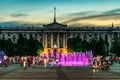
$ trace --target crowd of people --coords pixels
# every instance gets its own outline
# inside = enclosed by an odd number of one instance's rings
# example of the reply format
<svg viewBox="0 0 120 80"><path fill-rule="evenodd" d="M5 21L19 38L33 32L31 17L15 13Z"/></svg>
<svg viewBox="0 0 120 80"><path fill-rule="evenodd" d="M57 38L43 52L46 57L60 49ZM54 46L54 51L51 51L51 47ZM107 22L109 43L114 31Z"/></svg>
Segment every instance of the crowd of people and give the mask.
<svg viewBox="0 0 120 80"><path fill-rule="evenodd" d="M27 67L34 67L32 68L39 67L44 67L45 68L51 66L56 66L58 64L58 60L53 57L51 58L42 57L38 56L9 56L9 57L6 55L5 54L3 60L4 58L4 64L2 64L6 67L13 64L22 64L20 65L24 68L22 69L27 69ZM92 64L93 69L96 69L109 70L109 65L111 65L115 62L119 62L120 65L120 57L112 56L97 56L93 58L93 66Z"/></svg>
<svg viewBox="0 0 120 80"><path fill-rule="evenodd" d="M50 66L54 66L54 64L57 64L58 59L57 61L54 57L49 59L50 58L36 56L14 56L10 57L12 56L8 57L7 55L4 55L4 64L2 64L6 67L13 64L22 64L20 65L24 68L22 69L27 69L27 67L34 67L32 68L39 67L44 67L45 68Z"/></svg>
<svg viewBox="0 0 120 80"><path fill-rule="evenodd" d="M113 62L118 62L120 65L120 57L114 56L98 56L94 57L94 58L93 62L94 60L93 65L93 67L92 65L93 69L109 70L109 66L113 64L115 63Z"/></svg>

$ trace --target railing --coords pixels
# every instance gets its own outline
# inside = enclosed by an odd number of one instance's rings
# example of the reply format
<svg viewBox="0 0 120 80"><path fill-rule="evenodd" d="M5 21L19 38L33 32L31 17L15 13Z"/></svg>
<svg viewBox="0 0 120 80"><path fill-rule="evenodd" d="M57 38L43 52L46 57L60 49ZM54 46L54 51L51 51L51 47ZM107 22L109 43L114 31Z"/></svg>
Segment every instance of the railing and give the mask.
<svg viewBox="0 0 120 80"><path fill-rule="evenodd" d="M42 26L32 26L24 25L22 26L3 26L5 27L1 26L0 27L1 31L2 29L5 30L27 30L25 29L30 30L38 30L45 29L45 30L47 29ZM71 30L79 30L77 31L81 30L85 30L89 31L90 29L90 31L93 30L94 31L99 30L103 31L116 30L120 30L120 27L66 27L66 29Z"/></svg>

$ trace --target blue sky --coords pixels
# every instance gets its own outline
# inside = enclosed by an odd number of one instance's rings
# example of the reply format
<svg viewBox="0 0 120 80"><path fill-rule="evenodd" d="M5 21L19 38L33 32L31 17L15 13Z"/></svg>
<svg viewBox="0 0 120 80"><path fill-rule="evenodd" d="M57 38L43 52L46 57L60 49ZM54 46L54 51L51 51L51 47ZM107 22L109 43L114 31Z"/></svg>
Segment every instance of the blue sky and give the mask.
<svg viewBox="0 0 120 80"><path fill-rule="evenodd" d="M109 26L113 23L117 26L119 26L120 24L120 0L0 0L0 21L1 23L10 22L22 23L31 24L47 24L53 21L53 9L55 5L57 9L57 21L61 23L67 24L71 26L88 26L86 25L95 26Z"/></svg>

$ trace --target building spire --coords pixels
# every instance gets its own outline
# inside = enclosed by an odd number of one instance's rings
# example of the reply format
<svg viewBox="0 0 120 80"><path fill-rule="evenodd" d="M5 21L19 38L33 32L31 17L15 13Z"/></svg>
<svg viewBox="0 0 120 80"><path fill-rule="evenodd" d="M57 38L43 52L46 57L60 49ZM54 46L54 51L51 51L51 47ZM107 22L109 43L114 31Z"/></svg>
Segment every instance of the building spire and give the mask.
<svg viewBox="0 0 120 80"><path fill-rule="evenodd" d="M54 22L56 22L56 7L54 7Z"/></svg>
<svg viewBox="0 0 120 80"><path fill-rule="evenodd" d="M114 23L112 23L112 29L114 27Z"/></svg>

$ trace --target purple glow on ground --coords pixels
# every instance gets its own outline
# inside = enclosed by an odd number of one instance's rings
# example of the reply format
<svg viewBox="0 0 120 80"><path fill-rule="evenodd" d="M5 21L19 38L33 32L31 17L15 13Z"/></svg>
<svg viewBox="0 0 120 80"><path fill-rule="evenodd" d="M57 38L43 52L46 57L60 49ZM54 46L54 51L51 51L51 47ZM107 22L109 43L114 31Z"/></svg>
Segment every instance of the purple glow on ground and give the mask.
<svg viewBox="0 0 120 80"><path fill-rule="evenodd" d="M48 54L47 52L45 56L44 53L42 53L41 52L40 57L45 57L46 55L46 57L50 59L50 57L55 57L57 58L55 59L51 62L49 63L53 65L67 66L85 66L92 65L93 61L92 60L93 58L92 51L88 51L84 52L73 52L72 54L70 53L61 53L63 54L56 53L56 55L54 56L53 52L50 56L49 58ZM58 63L56 63L57 61L58 59Z"/></svg>

